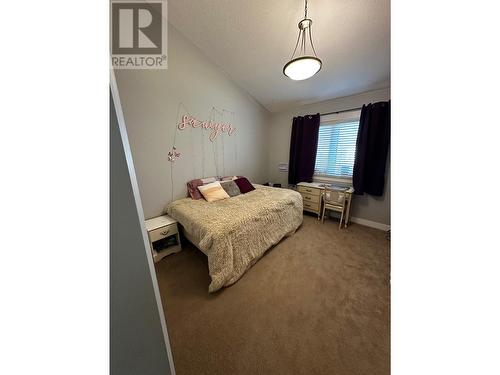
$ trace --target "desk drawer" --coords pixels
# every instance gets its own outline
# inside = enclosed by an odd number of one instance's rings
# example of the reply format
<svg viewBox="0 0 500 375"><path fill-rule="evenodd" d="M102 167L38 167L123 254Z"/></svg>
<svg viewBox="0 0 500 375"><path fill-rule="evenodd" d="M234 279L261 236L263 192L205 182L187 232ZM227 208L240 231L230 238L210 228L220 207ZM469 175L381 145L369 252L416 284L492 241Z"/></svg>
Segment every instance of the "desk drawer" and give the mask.
<svg viewBox="0 0 500 375"><path fill-rule="evenodd" d="M321 189L314 188L302 186L298 186L298 190L300 193L304 193L313 195L320 196L321 192Z"/></svg>
<svg viewBox="0 0 500 375"><path fill-rule="evenodd" d="M311 211L317 213L319 212L319 205L318 203L314 203L305 201L303 203L304 210Z"/></svg>
<svg viewBox="0 0 500 375"><path fill-rule="evenodd" d="M319 204L320 200L320 196L307 193L301 192L302 198L303 196L303 201L306 202L312 203Z"/></svg>
<svg viewBox="0 0 500 375"><path fill-rule="evenodd" d="M170 225L159 228L149 232L149 234L150 242L154 242L177 233L178 233L177 226L175 223Z"/></svg>

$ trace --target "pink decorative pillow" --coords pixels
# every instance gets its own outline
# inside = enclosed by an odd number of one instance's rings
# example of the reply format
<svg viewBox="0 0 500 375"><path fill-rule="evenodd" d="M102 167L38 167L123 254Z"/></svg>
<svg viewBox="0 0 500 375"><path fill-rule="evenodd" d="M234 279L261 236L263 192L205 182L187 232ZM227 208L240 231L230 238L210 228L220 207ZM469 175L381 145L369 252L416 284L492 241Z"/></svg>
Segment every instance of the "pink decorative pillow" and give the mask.
<svg viewBox="0 0 500 375"><path fill-rule="evenodd" d="M216 177L207 177L209 178L196 179L192 180L187 183L187 190L192 199L196 199L195 200L203 198L199 190L198 191L198 186L203 186L203 185L217 181L219 179Z"/></svg>
<svg viewBox="0 0 500 375"><path fill-rule="evenodd" d="M248 193L249 192L255 189L251 183L249 182L247 178L243 177L242 177L235 180L234 181L240 190L242 194Z"/></svg>

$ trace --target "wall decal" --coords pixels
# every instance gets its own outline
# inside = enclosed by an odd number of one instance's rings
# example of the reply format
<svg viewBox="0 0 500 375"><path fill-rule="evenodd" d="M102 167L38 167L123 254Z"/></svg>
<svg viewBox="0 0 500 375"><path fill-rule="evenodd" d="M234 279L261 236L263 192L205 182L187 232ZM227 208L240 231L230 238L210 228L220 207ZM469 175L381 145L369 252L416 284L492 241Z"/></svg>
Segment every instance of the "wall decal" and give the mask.
<svg viewBox="0 0 500 375"><path fill-rule="evenodd" d="M175 146L173 146L171 151L168 152L168 160L171 162L175 162L180 156L181 155L179 151L178 153L177 150Z"/></svg>
<svg viewBox="0 0 500 375"><path fill-rule="evenodd" d="M178 125L178 130L183 130L190 126L193 128L199 128L211 131L209 137L210 141L214 142L214 141L218 135L226 133L230 136L237 130L233 125L229 123L217 122L212 121L212 119L206 121L202 121L197 119L192 116L188 115L183 115L181 121Z"/></svg>
<svg viewBox="0 0 500 375"><path fill-rule="evenodd" d="M208 120L202 121L191 115L189 110L181 101L177 108L176 120L173 124L173 137L170 150L167 155L170 167L171 201L174 201L174 184L185 189L185 181L176 181L176 170L192 167L192 179L211 175L226 175L226 158L228 157L224 140L223 134L233 135L236 130L234 126L236 116L234 111L212 107ZM230 151L231 169L228 174L235 174L238 169L238 148L237 137L229 140ZM177 147L178 131L184 131L180 141L184 149L182 156ZM203 131L198 132L196 129L209 131L208 140Z"/></svg>

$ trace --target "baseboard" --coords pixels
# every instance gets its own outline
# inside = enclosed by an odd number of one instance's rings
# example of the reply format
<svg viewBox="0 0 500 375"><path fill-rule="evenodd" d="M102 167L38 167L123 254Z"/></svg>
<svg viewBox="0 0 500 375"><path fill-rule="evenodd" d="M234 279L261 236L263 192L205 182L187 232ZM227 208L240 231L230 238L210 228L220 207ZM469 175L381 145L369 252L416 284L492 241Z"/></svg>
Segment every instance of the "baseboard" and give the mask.
<svg viewBox="0 0 500 375"><path fill-rule="evenodd" d="M361 225L377 229L386 231L390 229L390 225L377 222L368 220L361 218L356 217L352 217L351 216L350 221L358 224Z"/></svg>

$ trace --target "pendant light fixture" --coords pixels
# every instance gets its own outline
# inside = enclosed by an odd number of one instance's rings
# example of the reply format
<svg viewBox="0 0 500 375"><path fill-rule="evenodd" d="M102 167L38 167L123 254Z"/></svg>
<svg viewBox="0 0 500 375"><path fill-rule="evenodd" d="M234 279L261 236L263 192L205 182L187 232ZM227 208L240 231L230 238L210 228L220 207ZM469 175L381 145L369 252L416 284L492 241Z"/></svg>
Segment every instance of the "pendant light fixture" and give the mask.
<svg viewBox="0 0 500 375"><path fill-rule="evenodd" d="M299 31L296 45L290 61L283 67L283 74L293 80L304 80L313 76L321 69L322 61L317 56L314 48L311 31L312 20L307 17L307 0L305 0L305 17L298 23ZM309 37L310 49L314 55L307 55L307 37ZM300 42L300 48L298 56L296 58L295 55Z"/></svg>

